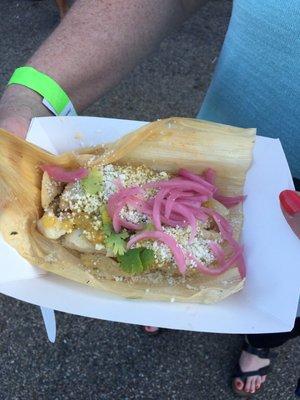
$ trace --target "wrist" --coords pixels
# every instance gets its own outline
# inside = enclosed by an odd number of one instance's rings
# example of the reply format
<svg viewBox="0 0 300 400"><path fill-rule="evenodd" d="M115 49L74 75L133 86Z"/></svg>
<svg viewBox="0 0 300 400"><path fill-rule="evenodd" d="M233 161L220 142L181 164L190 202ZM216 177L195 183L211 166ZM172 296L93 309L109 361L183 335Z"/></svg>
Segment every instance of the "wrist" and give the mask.
<svg viewBox="0 0 300 400"><path fill-rule="evenodd" d="M9 131L21 137L25 137L31 121L32 117L47 116L53 115L42 103L41 96L29 89L20 85L10 85L5 91L0 101L0 127Z"/></svg>
<svg viewBox="0 0 300 400"><path fill-rule="evenodd" d="M1 99L0 104L0 114L3 110L18 114L19 112L23 116L30 119L34 117L44 116L48 116L52 115L50 111L42 104L41 96L32 90L24 86L20 85L11 85L7 87Z"/></svg>
<svg viewBox="0 0 300 400"><path fill-rule="evenodd" d="M38 93L42 99L42 104L45 106L55 115L67 116L72 115L77 115L76 111L68 95L56 80L49 75L31 66L27 65L16 69L12 75L8 83L8 86L15 85L20 85Z"/></svg>

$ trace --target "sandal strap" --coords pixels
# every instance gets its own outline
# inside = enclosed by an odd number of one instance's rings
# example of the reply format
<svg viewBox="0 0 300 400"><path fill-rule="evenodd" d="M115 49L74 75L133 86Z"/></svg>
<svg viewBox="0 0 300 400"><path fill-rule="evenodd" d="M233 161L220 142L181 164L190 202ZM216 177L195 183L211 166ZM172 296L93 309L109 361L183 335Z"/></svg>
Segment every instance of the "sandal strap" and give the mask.
<svg viewBox="0 0 300 400"><path fill-rule="evenodd" d="M258 369L253 371L243 372L238 364L236 367L236 370L233 376L235 378L239 378L243 381L245 381L248 377L255 376L257 375L262 376L266 375L271 372L271 365Z"/></svg>
<svg viewBox="0 0 300 400"><path fill-rule="evenodd" d="M244 342L243 346L243 350L253 355L255 355L261 358L270 358L270 349L268 348L258 348L254 347L246 342Z"/></svg>

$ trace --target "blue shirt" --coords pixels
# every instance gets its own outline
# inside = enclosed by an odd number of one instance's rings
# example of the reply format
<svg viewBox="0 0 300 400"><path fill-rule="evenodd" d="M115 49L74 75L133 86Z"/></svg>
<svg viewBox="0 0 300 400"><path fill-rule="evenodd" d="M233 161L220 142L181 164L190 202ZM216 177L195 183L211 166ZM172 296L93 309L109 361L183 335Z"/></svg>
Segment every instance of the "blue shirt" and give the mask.
<svg viewBox="0 0 300 400"><path fill-rule="evenodd" d="M258 127L258 134L275 138L279 137L284 148L293 176L300 179L300 0L234 0L232 14L228 30L212 81L198 116L203 119L244 127Z"/></svg>

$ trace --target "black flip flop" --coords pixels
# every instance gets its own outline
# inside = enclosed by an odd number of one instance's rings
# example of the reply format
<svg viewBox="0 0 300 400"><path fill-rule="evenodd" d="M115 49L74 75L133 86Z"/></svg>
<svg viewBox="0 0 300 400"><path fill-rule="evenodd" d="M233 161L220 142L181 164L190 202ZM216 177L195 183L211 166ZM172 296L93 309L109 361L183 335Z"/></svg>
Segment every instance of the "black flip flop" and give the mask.
<svg viewBox="0 0 300 400"><path fill-rule="evenodd" d="M256 394L261 391L261 388L257 389L254 393L247 392L243 390L237 390L235 383L236 378L238 378L245 384L247 378L251 376L262 376L266 375L271 372L271 366L269 365L265 367L252 371L247 372L243 372L240 367L239 362L236 367L233 375L232 384L232 388L235 394L241 397L248 398L252 397ZM242 349L243 350L249 353L257 356L261 358L267 358L271 359L276 357L276 353L272 352L267 348L258 349L245 342Z"/></svg>

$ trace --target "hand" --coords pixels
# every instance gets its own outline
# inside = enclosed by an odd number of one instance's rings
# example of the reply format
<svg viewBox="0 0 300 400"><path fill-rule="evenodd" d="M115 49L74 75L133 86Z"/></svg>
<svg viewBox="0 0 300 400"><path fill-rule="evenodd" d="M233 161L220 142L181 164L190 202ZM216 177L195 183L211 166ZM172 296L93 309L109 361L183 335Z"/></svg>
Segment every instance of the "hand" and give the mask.
<svg viewBox="0 0 300 400"><path fill-rule="evenodd" d="M39 116L49 116L51 114L41 102L41 97L36 93L25 87L18 85L12 85L6 89L0 103L0 128L5 130L15 135L25 139L32 118Z"/></svg>
<svg viewBox="0 0 300 400"><path fill-rule="evenodd" d="M300 240L300 192L289 190L285 190L281 192L279 197L282 210L285 217L290 226L293 230L296 235Z"/></svg>
<svg viewBox="0 0 300 400"><path fill-rule="evenodd" d="M0 129L3 129L11 133L24 139L26 138L26 136L30 122L30 120L16 115L15 116L15 112L12 116L8 111L6 114L5 110L1 110L0 115Z"/></svg>

